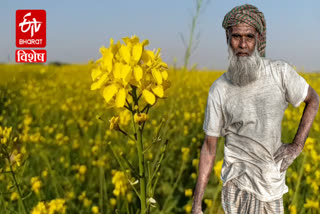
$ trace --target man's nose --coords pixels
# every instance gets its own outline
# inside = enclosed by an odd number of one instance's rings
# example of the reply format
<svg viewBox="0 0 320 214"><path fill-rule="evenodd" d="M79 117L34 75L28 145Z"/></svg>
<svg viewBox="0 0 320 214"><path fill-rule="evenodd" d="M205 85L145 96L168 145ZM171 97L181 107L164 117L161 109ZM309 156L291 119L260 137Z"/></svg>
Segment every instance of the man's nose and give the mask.
<svg viewBox="0 0 320 214"><path fill-rule="evenodd" d="M239 46L242 50L243 49L247 48L247 44L245 38L240 38L240 41Z"/></svg>

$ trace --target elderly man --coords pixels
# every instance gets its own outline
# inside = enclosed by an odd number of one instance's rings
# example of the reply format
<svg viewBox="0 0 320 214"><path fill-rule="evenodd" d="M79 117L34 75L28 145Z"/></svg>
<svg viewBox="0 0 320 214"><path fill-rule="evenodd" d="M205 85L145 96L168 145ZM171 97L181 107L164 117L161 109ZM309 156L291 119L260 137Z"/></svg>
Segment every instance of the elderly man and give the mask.
<svg viewBox="0 0 320 214"><path fill-rule="evenodd" d="M282 195L289 191L285 181L285 174L288 167L302 151L310 129L319 107L319 97L313 88L286 62L269 60L265 58L266 36L266 26L264 16L256 7L246 4L232 9L225 17L223 23L226 32L229 54L229 66L227 72L217 79L210 88L207 103L203 128L206 135L201 151L199 165L199 175L195 189L192 214L201 214L201 203L205 188L211 173L214 162L218 137L225 137L224 158L221 174L223 184L221 196L222 207L226 213L273 213L278 214L284 212ZM290 102L295 108L300 105L303 100L306 104L296 135L291 143L285 144L281 142L281 124L284 113Z"/></svg>

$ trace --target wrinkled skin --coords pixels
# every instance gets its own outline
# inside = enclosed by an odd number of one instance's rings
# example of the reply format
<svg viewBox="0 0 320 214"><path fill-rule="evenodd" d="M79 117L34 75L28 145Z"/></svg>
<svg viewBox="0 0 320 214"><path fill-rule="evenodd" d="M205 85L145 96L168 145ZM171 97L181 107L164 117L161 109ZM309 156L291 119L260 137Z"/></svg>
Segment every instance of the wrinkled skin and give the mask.
<svg viewBox="0 0 320 214"><path fill-rule="evenodd" d="M274 153L274 158L276 163L283 159L282 164L281 162L280 172L282 172L286 170L293 162L298 156L301 152L302 150L303 149L299 148L299 145L291 143L292 144L282 144L275 154Z"/></svg>
<svg viewBox="0 0 320 214"><path fill-rule="evenodd" d="M282 144L279 148L274 155L275 163L283 159L282 164L281 162L280 172L283 172L288 169L288 168L302 151L310 129L319 107L319 97L315 90L310 86L309 87L307 96L304 101L306 104L297 132L293 141L291 144Z"/></svg>
<svg viewBox="0 0 320 214"><path fill-rule="evenodd" d="M256 30L255 28L245 23L241 23L237 25L232 27L228 30L228 31L226 35L227 37L227 42L230 42L230 45L234 54L239 57L242 56L250 56L254 53L255 47L258 43L260 36L260 35Z"/></svg>

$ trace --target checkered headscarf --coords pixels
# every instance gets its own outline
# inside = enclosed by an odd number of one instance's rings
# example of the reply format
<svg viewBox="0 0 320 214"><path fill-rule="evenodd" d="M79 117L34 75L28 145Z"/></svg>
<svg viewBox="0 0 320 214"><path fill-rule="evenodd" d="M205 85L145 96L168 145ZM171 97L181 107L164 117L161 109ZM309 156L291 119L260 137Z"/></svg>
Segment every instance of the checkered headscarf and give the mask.
<svg viewBox="0 0 320 214"><path fill-rule="evenodd" d="M258 10L255 6L248 4L247 4L235 7L225 15L224 19L222 24L223 28L227 30L230 27L236 25L240 23L245 23L250 25L256 29L260 34L261 35L259 44L258 49L260 56L265 57L266 39L266 24L265 19L263 13Z"/></svg>

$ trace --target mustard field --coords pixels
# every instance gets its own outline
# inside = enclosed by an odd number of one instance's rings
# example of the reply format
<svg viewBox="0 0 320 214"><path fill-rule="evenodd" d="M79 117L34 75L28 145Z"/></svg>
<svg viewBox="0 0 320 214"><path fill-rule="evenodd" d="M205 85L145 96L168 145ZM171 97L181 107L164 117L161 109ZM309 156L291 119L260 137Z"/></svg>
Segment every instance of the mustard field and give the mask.
<svg viewBox="0 0 320 214"><path fill-rule="evenodd" d="M169 85L164 94L156 88L152 88L154 95L146 91L141 99L142 105L125 108L125 100L115 100L115 105L122 108L111 108L106 102L106 93L102 97L98 90L92 90L92 80L91 65L0 65L0 213L30 213L35 214L74 213L78 214L93 213L128 213L133 214L140 213L142 197L148 213L165 214L191 213L193 192L197 178L200 150L205 137L202 128L208 92L211 85L224 71L185 71L168 68L167 75ZM318 113L302 153L289 168L286 175L286 182L290 191L284 195L285 213L320 213L320 118ZM209 182L206 189L202 205L204 214L223 213L221 206L221 189L220 172L222 164L224 139L220 137L218 146L216 159ZM290 105L285 114L282 127L282 142L289 143L293 140L305 106L303 102L300 107L294 108ZM320 74L301 74L320 95ZM145 195L141 195L141 165L144 169ZM137 136L134 132L138 126L144 130ZM135 109L142 112L134 116L130 111ZM138 153L143 155L144 162L140 162ZM166 81L163 73L159 80Z"/></svg>

